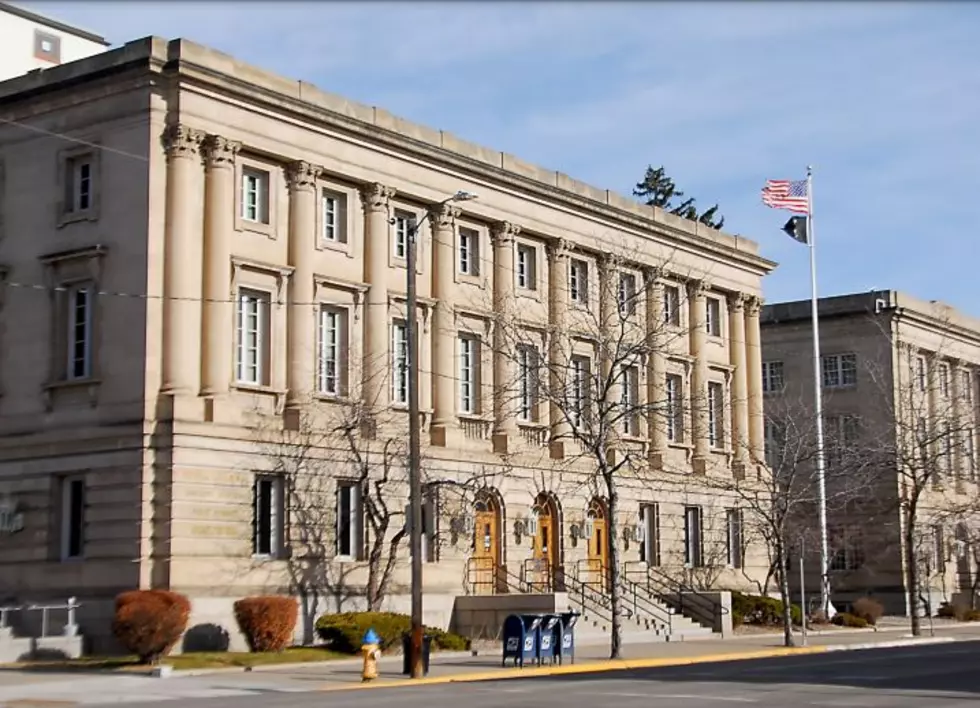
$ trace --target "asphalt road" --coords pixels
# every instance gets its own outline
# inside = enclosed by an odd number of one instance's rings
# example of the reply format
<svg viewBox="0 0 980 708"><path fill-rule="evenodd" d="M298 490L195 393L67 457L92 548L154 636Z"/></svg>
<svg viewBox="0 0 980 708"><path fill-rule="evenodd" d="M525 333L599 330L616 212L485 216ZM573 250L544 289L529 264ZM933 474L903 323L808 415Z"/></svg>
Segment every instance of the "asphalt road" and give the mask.
<svg viewBox="0 0 980 708"><path fill-rule="evenodd" d="M804 706L842 708L980 708L980 641L925 646L866 650L760 660L514 680L322 693L266 693L259 695L201 699L184 698L181 708L320 708L325 704L333 708L470 708L574 708L581 707L651 708L722 708L735 704L777 708ZM131 707L152 705L132 703Z"/></svg>

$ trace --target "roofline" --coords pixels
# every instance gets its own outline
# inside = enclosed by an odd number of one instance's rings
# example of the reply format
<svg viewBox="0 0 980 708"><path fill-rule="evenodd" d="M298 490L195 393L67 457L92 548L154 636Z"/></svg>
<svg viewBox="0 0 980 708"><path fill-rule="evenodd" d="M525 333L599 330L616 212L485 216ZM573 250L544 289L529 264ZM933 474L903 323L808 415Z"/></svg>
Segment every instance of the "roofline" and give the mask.
<svg viewBox="0 0 980 708"><path fill-rule="evenodd" d="M71 25L66 24L32 12L16 6L9 3L0 1L0 10L22 18L75 36L90 41L101 44L107 47L111 44L103 37Z"/></svg>

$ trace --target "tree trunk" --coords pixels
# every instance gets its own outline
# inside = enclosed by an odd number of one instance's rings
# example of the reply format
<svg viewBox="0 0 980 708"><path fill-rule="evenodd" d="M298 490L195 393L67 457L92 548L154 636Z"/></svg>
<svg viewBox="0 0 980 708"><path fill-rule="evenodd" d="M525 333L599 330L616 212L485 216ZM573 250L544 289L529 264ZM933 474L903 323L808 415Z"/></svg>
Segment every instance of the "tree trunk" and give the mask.
<svg viewBox="0 0 980 708"><path fill-rule="evenodd" d="M918 588L919 582L915 543L915 514L914 507L910 507L906 513L905 536L905 549L907 580L908 603L910 615L910 624L911 634L916 637L921 636L921 623L918 613Z"/></svg>
<svg viewBox="0 0 980 708"><path fill-rule="evenodd" d="M618 536L617 531L618 496L616 484L611 474L606 474L606 481L608 500L608 515L607 528L609 551L609 567L607 571L610 585L611 635L610 659L621 659L622 641L620 579Z"/></svg>
<svg viewBox="0 0 980 708"><path fill-rule="evenodd" d="M785 547L782 541L779 541L777 545L777 561L779 570L777 574L779 583L780 593L781 600L783 604L783 615L782 619L784 640L785 647L793 647L795 644L792 632L792 605L789 587L789 570L785 551Z"/></svg>

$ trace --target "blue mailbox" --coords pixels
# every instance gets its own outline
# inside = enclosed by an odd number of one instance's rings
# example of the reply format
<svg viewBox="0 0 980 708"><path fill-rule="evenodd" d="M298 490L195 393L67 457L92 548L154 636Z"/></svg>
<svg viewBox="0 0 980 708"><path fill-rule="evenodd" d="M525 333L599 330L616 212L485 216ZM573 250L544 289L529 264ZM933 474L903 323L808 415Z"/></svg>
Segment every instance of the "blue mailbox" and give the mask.
<svg viewBox="0 0 980 708"><path fill-rule="evenodd" d="M503 646L502 665L506 665L507 658L513 658L515 666L523 667L526 659L532 661L537 660L538 650L539 630L542 618L535 616L509 615L505 621L503 627Z"/></svg>
<svg viewBox="0 0 980 708"><path fill-rule="evenodd" d="M563 663L564 657L568 657L574 665L575 643L574 628L581 613L573 611L561 613L559 616L560 620L561 634L560 638L559 663Z"/></svg>
<svg viewBox="0 0 980 708"><path fill-rule="evenodd" d="M538 664L543 664L546 659L552 664L561 659L562 625L560 615L550 614L543 617L539 629L538 652Z"/></svg>

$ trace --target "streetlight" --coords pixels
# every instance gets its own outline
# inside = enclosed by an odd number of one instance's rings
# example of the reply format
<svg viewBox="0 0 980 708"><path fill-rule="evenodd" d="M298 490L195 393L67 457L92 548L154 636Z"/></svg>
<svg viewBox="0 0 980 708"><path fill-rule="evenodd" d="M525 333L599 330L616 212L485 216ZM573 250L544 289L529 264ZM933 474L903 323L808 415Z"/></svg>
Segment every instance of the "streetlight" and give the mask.
<svg viewBox="0 0 980 708"><path fill-rule="evenodd" d="M406 301L406 334L408 353L409 465L411 583L411 634L409 664L411 668L411 678L422 678L424 674L422 659L423 629L422 563L421 553L422 529L422 502L421 495L419 406L416 317L417 305L416 282L416 256L417 236L421 226L434 209L439 209L449 203L473 200L477 198L474 194L464 191L457 191L454 195L442 201L427 211L419 221L408 225L406 262L407 274Z"/></svg>

